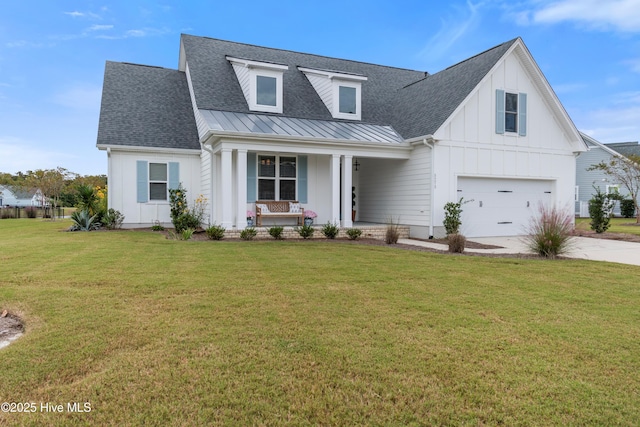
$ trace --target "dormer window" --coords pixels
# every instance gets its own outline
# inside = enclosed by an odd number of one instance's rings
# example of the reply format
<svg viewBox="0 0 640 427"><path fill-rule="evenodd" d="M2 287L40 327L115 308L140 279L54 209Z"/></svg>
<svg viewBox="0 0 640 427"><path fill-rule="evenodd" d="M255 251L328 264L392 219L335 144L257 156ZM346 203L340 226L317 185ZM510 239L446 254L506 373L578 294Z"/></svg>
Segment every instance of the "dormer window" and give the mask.
<svg viewBox="0 0 640 427"><path fill-rule="evenodd" d="M362 82L367 80L367 77L359 75L333 71L321 70L298 67L298 69L304 73L334 118L353 120L361 120L361 88Z"/></svg>
<svg viewBox="0 0 640 427"><path fill-rule="evenodd" d="M242 89L250 110L253 111L279 113L283 112L283 72L289 68L286 65L235 58L227 56L226 58L232 65Z"/></svg>

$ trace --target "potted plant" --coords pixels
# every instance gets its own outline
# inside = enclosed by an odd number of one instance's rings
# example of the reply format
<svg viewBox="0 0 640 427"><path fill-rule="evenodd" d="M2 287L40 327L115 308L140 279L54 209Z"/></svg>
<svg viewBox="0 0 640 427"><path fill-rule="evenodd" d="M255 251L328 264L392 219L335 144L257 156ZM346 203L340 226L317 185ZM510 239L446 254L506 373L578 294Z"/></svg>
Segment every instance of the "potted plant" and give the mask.
<svg viewBox="0 0 640 427"><path fill-rule="evenodd" d="M305 218L304 219L304 224L305 226L309 226L313 224L314 219L318 216L317 215L314 211L305 209L304 214Z"/></svg>
<svg viewBox="0 0 640 427"><path fill-rule="evenodd" d="M248 227L252 227L254 226L254 222L255 214L253 211L249 210L247 210L246 215L247 225Z"/></svg>

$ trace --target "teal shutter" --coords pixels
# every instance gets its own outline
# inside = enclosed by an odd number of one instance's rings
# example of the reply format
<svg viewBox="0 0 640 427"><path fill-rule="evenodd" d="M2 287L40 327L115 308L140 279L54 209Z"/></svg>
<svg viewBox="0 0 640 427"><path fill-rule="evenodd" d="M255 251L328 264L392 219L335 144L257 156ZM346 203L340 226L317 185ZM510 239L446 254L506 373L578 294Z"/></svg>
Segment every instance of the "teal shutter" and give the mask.
<svg viewBox="0 0 640 427"><path fill-rule="evenodd" d="M302 156L298 156L298 199L300 203L308 203L307 174L308 176L307 167L307 156Z"/></svg>
<svg viewBox="0 0 640 427"><path fill-rule="evenodd" d="M176 189L179 187L180 183L179 172L179 168L180 164L177 162L169 162L168 164L169 180L168 185L169 183L169 189Z"/></svg>
<svg viewBox="0 0 640 427"><path fill-rule="evenodd" d="M148 202L148 193L149 189L148 182L148 162L144 161L137 161L136 165L137 177L137 203L144 203Z"/></svg>
<svg viewBox="0 0 640 427"><path fill-rule="evenodd" d="M519 136L526 136L527 128L527 93L520 93L519 96L518 106L519 110L518 114L519 116Z"/></svg>
<svg viewBox="0 0 640 427"><path fill-rule="evenodd" d="M247 153L247 203L254 203L257 199L257 157L256 153Z"/></svg>
<svg viewBox="0 0 640 427"><path fill-rule="evenodd" d="M504 90L497 89L496 92L496 134L505 134L505 94Z"/></svg>

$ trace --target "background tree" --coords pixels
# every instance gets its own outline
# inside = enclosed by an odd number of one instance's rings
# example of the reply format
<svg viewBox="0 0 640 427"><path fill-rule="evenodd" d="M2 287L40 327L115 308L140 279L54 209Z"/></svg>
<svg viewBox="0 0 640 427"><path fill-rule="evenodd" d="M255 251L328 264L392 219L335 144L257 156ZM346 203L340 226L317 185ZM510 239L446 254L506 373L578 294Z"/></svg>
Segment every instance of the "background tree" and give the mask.
<svg viewBox="0 0 640 427"><path fill-rule="evenodd" d="M45 208L47 202L50 202L53 208L51 218L55 221L55 211L58 206L61 195L65 186L65 181L71 179L77 175L61 167L54 169L28 171L24 183L24 187L32 191L40 190L43 197L43 208Z"/></svg>
<svg viewBox="0 0 640 427"><path fill-rule="evenodd" d="M628 191L630 197L633 201L636 212L636 222L640 224L640 208L638 204L638 196L640 193L640 156L633 155L626 157L612 157L608 163L604 161L593 165L586 170L600 170L624 186Z"/></svg>

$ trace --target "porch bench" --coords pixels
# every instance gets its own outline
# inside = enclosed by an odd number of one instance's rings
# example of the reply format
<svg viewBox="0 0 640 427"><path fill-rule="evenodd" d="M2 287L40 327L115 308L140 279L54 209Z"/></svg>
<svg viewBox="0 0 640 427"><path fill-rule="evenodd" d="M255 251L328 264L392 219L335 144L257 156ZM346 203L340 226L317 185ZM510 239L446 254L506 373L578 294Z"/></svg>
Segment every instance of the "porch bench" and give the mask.
<svg viewBox="0 0 640 427"><path fill-rule="evenodd" d="M299 205L299 201L271 201L273 200L264 201L256 201L256 225L261 227L263 218L281 218L292 217L297 219L297 225L302 225L304 222L304 210L301 206L299 212L290 212L290 203Z"/></svg>

